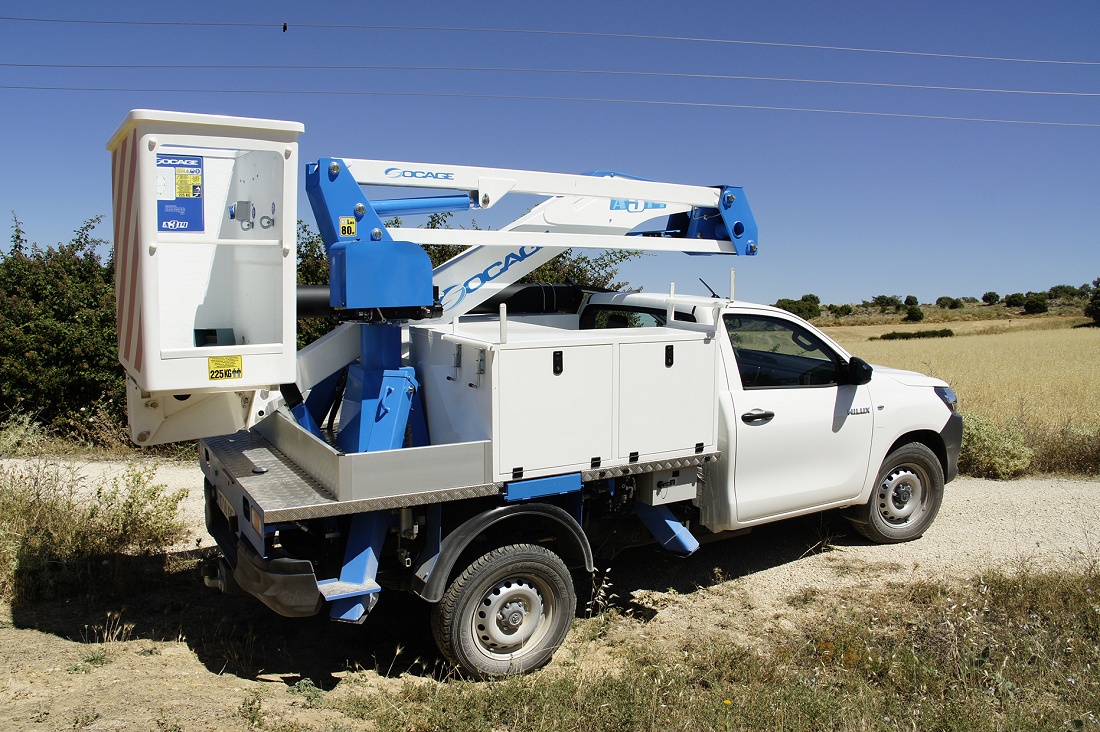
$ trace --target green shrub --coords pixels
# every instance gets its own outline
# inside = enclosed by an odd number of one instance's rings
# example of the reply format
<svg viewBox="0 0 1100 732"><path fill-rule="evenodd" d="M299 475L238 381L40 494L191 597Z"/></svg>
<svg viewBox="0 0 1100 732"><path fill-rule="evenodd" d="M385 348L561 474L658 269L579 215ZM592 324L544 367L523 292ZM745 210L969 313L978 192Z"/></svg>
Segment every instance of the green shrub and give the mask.
<svg viewBox="0 0 1100 732"><path fill-rule="evenodd" d="M819 304L808 298L812 298L817 297L812 295L805 295L801 300L795 300L784 298L779 300L775 303L775 307L788 311L806 320L810 320L820 316L820 309Z"/></svg>
<svg viewBox="0 0 1100 732"><path fill-rule="evenodd" d="M1069 285L1063 284L1051 287L1046 294L1050 300L1077 300L1088 295L1087 291L1082 293L1082 288Z"/></svg>
<svg viewBox="0 0 1100 732"><path fill-rule="evenodd" d="M877 295L869 302L864 302L864 306L877 306L883 314L892 308L895 312L900 311L903 306L903 301L897 296Z"/></svg>
<svg viewBox="0 0 1100 732"><path fill-rule="evenodd" d="M904 301L904 306L909 307L919 306L920 303L917 297L913 295L907 295Z"/></svg>
<svg viewBox="0 0 1100 732"><path fill-rule="evenodd" d="M832 305L828 306L829 311L836 317L843 317L850 316L855 308L850 304L840 304L838 305Z"/></svg>
<svg viewBox="0 0 1100 732"><path fill-rule="evenodd" d="M18 602L73 596L128 591L146 581L141 569L164 558L164 550L184 534L177 510L187 491L167 494L163 485L152 483L153 469L130 466L122 476L99 486L88 486L70 469L55 462L37 461L24 464L0 464L0 597Z"/></svg>
<svg viewBox="0 0 1100 732"><path fill-rule="evenodd" d="M1024 434L1013 426L1000 424L991 419L974 414L965 414L963 442L959 459L959 471L976 477L1002 479L1014 478L1026 473L1030 467L1034 451L1026 445Z"/></svg>
<svg viewBox="0 0 1100 732"><path fill-rule="evenodd" d="M928 338L954 337L954 332L949 329L940 329L938 330L932 330L905 332L889 332L879 337L879 340L906 340Z"/></svg>
<svg viewBox="0 0 1100 732"><path fill-rule="evenodd" d="M907 307L906 315L904 319L908 322L921 322L924 318L924 313L922 309L919 305L913 305Z"/></svg>
<svg viewBox="0 0 1100 732"><path fill-rule="evenodd" d="M1027 297L1022 293L1014 293L1004 297L1004 304L1008 307L1023 307Z"/></svg>
<svg viewBox="0 0 1100 732"><path fill-rule="evenodd" d="M1049 301L1046 293L1030 293L1026 296L1023 308L1026 314L1041 314L1049 311Z"/></svg>
<svg viewBox="0 0 1100 732"><path fill-rule="evenodd" d="M982 298L982 302L988 305L992 305L997 304L1000 300L999 294L994 291L990 291L983 294Z"/></svg>
<svg viewBox="0 0 1100 732"><path fill-rule="evenodd" d="M1100 325L1100 277L1094 281L1089 301L1085 307L1084 314L1088 317L1092 318L1096 324Z"/></svg>
<svg viewBox="0 0 1100 732"><path fill-rule="evenodd" d="M18 219L14 221L11 250L6 254L0 253L0 412L10 413L16 409L36 415L37 419L66 436L84 440L95 434L84 429L85 411L95 408L114 424L122 424L124 407L123 371L117 360L113 261L103 261L96 250L109 244L91 235L102 219L101 215L83 222L69 243L46 248L28 244Z"/></svg>

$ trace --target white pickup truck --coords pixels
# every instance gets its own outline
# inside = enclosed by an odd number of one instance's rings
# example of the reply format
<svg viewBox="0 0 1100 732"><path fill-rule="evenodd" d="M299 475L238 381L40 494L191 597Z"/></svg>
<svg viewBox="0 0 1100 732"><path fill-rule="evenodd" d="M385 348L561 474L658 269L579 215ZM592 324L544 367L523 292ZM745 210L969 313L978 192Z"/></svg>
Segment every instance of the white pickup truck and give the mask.
<svg viewBox="0 0 1100 732"><path fill-rule="evenodd" d="M547 663L570 629L577 603L572 572L593 572L595 555L654 540L673 553L690 555L702 541L805 513L842 508L859 532L874 542L900 542L920 537L937 515L945 483L955 476L963 428L953 392L944 382L914 373L868 366L807 323L782 310L725 299L642 293L591 293L567 306L554 289L536 288L537 307L521 307L505 288L572 246L752 256L758 252L756 224L741 187L659 183L608 173L580 175L391 161L324 158L305 166L306 187L330 261L325 308L345 321L336 330L296 352L295 237L299 123L134 109L111 139L120 361L125 365L131 436L140 445L197 438L205 480L206 522L223 555L206 580L211 587L250 594L283 616L310 616L326 608L333 620L362 624L384 589L411 591L433 605L433 634L445 657L480 677L531 671ZM388 225L380 217L490 207L512 193L543 195L547 199L501 231L431 230ZM441 196L368 200L362 186L442 188ZM467 245L471 248L434 270L420 245Z"/></svg>
<svg viewBox="0 0 1100 732"><path fill-rule="evenodd" d="M723 459L707 466L699 502L702 524L710 531L734 530L791 516L838 507L853 507L845 513L862 535L876 542L900 542L920 537L936 517L945 483L955 478L963 428L955 394L946 382L917 373L870 365L848 353L811 324L781 309L755 304L679 296L674 319L717 324L719 367L713 394L718 404L718 446ZM666 325L667 296L636 293L592 295L580 316L580 328Z"/></svg>

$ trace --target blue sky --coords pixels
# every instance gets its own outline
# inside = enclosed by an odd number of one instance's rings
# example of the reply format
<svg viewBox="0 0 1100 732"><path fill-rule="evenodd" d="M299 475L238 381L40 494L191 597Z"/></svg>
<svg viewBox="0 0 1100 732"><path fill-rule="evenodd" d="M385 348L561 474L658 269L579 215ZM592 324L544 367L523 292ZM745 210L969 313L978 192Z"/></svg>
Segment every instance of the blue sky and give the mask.
<svg viewBox="0 0 1100 732"><path fill-rule="evenodd" d="M90 3L5 0L0 15L7 17L195 23L199 25L110 25L0 21L0 156L8 173L0 178L0 209L17 213L31 239L45 245L65 240L86 217L108 214L99 235L110 237L110 165L104 143L131 108L150 108L302 121L301 157L370 157L573 172L607 169L670 182L743 185L760 227L760 255L755 258L658 256L626 265L622 276L645 289L703 293L700 276L724 293L730 265L738 268L738 297L765 302L814 292L826 302L857 302L877 294L977 296L1092 282L1100 270L1100 2L694 2L438 2ZM688 77L455 70L480 67L721 75L1045 92L1074 92L1077 96ZM792 109L1061 123L1041 125L798 111ZM478 224L499 226L526 207L527 201L478 215ZM560 31L564 34L384 29L380 26ZM451 70L377 69L307 70L303 66L436 66ZM768 45L625 37L630 34L749 41ZM951 55L1076 62L1060 64L956 58ZM803 45L919 52L923 55L807 48ZM585 101L576 98L683 103L678 105ZM261 27L219 27L209 23L257 23ZM313 220L302 194L300 218ZM289 91L350 92L355 94L296 94ZM65 64L65 69L14 64ZM94 64L138 67L95 69Z"/></svg>

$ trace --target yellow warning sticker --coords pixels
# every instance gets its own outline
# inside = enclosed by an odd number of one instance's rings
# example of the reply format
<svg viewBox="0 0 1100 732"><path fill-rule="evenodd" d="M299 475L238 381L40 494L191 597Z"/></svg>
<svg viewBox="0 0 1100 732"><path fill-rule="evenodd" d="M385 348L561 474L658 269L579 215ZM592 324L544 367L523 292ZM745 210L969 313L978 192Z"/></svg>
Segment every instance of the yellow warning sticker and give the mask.
<svg viewBox="0 0 1100 732"><path fill-rule="evenodd" d="M356 237L357 226L356 225L356 219L353 217L340 217L339 220L339 237Z"/></svg>
<svg viewBox="0 0 1100 732"><path fill-rule="evenodd" d="M243 374L243 356L217 356L208 358L208 364L209 380L221 380L242 378Z"/></svg>
<svg viewBox="0 0 1100 732"><path fill-rule="evenodd" d="M175 192L176 198L202 198L202 173L201 168L191 168L177 167L175 170Z"/></svg>

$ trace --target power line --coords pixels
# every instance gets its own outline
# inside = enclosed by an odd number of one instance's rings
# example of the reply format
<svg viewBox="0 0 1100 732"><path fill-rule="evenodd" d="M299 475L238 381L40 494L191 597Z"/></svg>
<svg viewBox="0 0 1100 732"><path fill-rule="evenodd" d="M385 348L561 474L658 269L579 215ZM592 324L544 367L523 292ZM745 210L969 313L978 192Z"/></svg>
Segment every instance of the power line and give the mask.
<svg viewBox="0 0 1100 732"><path fill-rule="evenodd" d="M312 90L205 89L122 88L118 87L81 87L0 85L0 89L42 91L211 94L253 94L333 96L374 96L511 100L626 104L662 106L838 114L843 115L1007 124L1037 126L1100 128L1100 123L1063 122L952 116L817 108L735 104L714 102L695 102L562 96L516 95L473 93L346 91Z"/></svg>
<svg viewBox="0 0 1100 732"><path fill-rule="evenodd" d="M257 65L253 64L211 65L95 64L19 63L0 63L0 68L91 69L106 70L141 69L172 70L231 70L236 69L259 70L346 71L390 70L395 71L494 72L595 75L653 77L713 80L735 80L852 86L901 89L1077 97L1100 97L1100 93L949 86L803 78L648 71L512 67L393 65Z"/></svg>
<svg viewBox="0 0 1100 732"><path fill-rule="evenodd" d="M563 36L723 44L894 55L950 59L1081 66L1100 66L1100 61L1083 61L957 54L814 44L809 44L669 35L527 29L430 26L416 25L377 25L355 24L212 22L190 21L151 21L39 18L0 16L0 21L46 23L129 26L254 28L286 31L291 28L342 30L390 30Z"/></svg>

